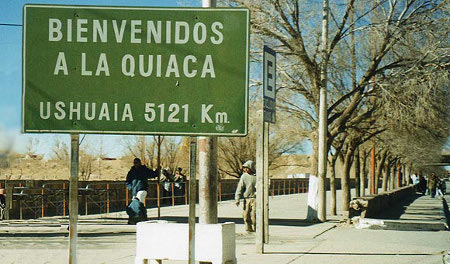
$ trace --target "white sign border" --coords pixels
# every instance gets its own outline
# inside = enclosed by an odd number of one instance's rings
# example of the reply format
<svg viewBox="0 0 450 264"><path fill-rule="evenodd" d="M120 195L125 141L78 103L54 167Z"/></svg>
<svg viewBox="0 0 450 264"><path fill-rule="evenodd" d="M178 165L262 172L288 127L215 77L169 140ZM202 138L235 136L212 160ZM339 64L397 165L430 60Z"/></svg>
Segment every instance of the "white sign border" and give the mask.
<svg viewBox="0 0 450 264"><path fill-rule="evenodd" d="M249 46L250 36L249 32L250 20L250 11L245 8L189 8L167 7L131 7L107 6L57 5L47 5L25 4L23 8L22 47L22 112L21 129L22 133L58 133L71 134L75 133L84 134L113 134L136 135L154 135L197 136L247 136L248 132L249 92L248 88L249 84ZM246 30L247 34L246 43L246 68L245 95L245 125L243 133L200 133L178 132L156 132L134 131L119 131L67 130L39 130L25 129L25 99L26 87L25 83L26 77L25 65L26 57L26 11L28 7L37 8L55 8L59 9L63 8L72 9L96 9L119 10L162 10L160 11L180 10L205 12L218 11L245 11L247 16L247 25Z"/></svg>

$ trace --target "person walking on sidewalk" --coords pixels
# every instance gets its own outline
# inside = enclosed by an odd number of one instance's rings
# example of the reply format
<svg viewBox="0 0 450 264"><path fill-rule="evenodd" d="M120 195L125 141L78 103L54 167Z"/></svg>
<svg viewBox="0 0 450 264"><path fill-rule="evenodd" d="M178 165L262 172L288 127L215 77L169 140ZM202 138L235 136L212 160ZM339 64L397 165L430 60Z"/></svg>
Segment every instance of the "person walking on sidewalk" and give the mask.
<svg viewBox="0 0 450 264"><path fill-rule="evenodd" d="M251 160L247 160L243 165L243 170L244 172L241 176L236 190L235 197L236 206L239 206L241 197L244 199L243 204L243 216L245 227L247 232L254 232L256 229L256 186L255 163Z"/></svg>
<svg viewBox="0 0 450 264"><path fill-rule="evenodd" d="M138 158L134 158L133 165L127 175L126 180L126 185L129 190L134 198L138 198L140 202L144 202L147 195L148 183L148 178L156 178L159 174L157 171L151 170L146 166L141 164L141 160Z"/></svg>
<svg viewBox="0 0 450 264"><path fill-rule="evenodd" d="M138 158L134 158L133 165L127 175L126 180L126 186L130 191L132 195L132 199L126 209L127 214L129 215L128 224L135 224L141 221L147 220L147 214L146 209L144 203L147 195L148 183L148 179L157 177L159 173L156 171L151 170L146 166L141 164L141 160Z"/></svg>
<svg viewBox="0 0 450 264"><path fill-rule="evenodd" d="M433 198L435 197L437 184L438 179L435 173L433 172L430 177L428 181L428 188L430 195L431 198Z"/></svg>

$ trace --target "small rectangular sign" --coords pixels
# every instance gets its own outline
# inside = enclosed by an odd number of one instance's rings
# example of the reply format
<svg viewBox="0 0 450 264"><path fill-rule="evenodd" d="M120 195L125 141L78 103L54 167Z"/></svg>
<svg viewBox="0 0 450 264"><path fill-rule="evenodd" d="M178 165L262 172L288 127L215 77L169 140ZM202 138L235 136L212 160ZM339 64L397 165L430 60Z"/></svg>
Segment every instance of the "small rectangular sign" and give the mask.
<svg viewBox="0 0 450 264"><path fill-rule="evenodd" d="M264 103L263 107L264 111L264 121L266 122L275 123L276 117L276 55L275 51L264 45L263 54L263 93Z"/></svg>
<svg viewBox="0 0 450 264"><path fill-rule="evenodd" d="M247 134L248 107L249 31L249 10L241 8L169 8L25 5L23 16L23 67L22 126L23 132L52 133L98 133L121 134L145 134L243 136Z"/></svg>

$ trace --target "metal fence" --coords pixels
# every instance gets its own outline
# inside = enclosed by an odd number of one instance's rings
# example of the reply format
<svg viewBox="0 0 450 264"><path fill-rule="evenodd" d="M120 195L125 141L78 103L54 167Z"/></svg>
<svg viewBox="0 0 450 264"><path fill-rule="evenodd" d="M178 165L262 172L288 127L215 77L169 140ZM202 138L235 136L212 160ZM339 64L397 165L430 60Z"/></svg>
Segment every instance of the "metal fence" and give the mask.
<svg viewBox="0 0 450 264"><path fill-rule="evenodd" d="M68 216L68 201L69 181L53 180L4 180L0 182L0 188L5 188L7 205L6 215L7 219L30 219L48 216ZM112 181L80 181L78 190L79 214L94 214L115 212L124 210L132 198L124 182ZM188 181L179 183L167 182L158 182L150 179L147 198L144 202L146 208L152 208L188 204ZM308 179L271 179L269 189L270 196L279 195L286 195L298 193L306 193L308 190ZM238 179L227 179L225 180L220 180L218 186L218 200L221 201L234 199L234 194L238 183Z"/></svg>

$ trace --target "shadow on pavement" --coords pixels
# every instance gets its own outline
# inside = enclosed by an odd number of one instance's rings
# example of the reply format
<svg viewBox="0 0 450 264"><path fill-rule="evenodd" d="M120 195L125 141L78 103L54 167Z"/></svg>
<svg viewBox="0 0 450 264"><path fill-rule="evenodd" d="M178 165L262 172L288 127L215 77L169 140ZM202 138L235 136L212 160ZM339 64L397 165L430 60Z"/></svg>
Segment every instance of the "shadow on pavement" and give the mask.
<svg viewBox="0 0 450 264"><path fill-rule="evenodd" d="M296 254L303 255L336 255L353 256L351 255L358 256L423 256L438 255L442 255L445 251L441 252L431 253L388 253L379 252L381 253L367 252L317 252L303 251L281 252L275 252L265 251L264 254L286 255Z"/></svg>
<svg viewBox="0 0 450 264"><path fill-rule="evenodd" d="M270 220L270 224L271 226L275 225L286 226L310 226L321 223L319 222L314 222L308 221L304 219L283 219L271 218ZM177 216L162 216L159 220L165 220L170 222L183 223L188 223L188 219L187 217ZM234 222L237 224L244 224L243 219L241 218L226 218L222 217L218 219L219 224L220 223L230 222ZM108 217L107 219L114 220L122 220L126 222L127 218L112 218ZM159 219L156 217L149 217L148 220L150 221L154 220L158 220ZM196 220L198 223L199 219L197 216Z"/></svg>
<svg viewBox="0 0 450 264"><path fill-rule="evenodd" d="M443 203L444 211L446 218L448 227L449 225L450 227L450 213L448 204L445 198L443 198Z"/></svg>
<svg viewBox="0 0 450 264"><path fill-rule="evenodd" d="M390 220L398 219L405 213L408 206L412 204L415 200L422 196L423 195L417 194L414 195L401 200L397 203L386 210L380 214L372 218L379 219L392 219ZM418 212L418 214L423 214L423 211L424 210L430 210L430 207L425 207L422 209L423 208L415 208L417 209L422 211L422 212Z"/></svg>

